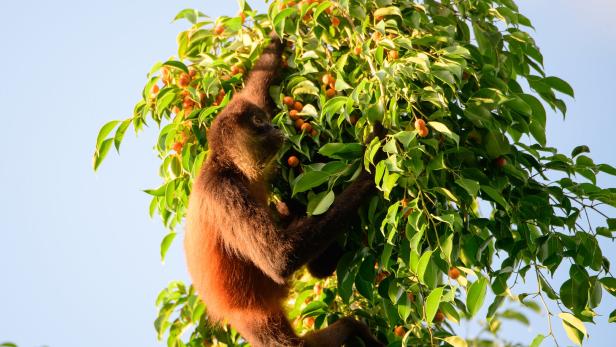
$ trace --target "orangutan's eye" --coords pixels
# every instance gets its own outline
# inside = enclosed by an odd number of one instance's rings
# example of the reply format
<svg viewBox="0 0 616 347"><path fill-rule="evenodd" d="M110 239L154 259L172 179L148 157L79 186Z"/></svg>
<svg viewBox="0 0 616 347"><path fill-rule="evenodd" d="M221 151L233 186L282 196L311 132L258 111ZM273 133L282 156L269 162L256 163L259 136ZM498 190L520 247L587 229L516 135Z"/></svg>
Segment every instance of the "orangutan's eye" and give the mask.
<svg viewBox="0 0 616 347"><path fill-rule="evenodd" d="M264 123L264 122L260 117L256 116L254 116L253 119L253 124L258 127L263 125Z"/></svg>

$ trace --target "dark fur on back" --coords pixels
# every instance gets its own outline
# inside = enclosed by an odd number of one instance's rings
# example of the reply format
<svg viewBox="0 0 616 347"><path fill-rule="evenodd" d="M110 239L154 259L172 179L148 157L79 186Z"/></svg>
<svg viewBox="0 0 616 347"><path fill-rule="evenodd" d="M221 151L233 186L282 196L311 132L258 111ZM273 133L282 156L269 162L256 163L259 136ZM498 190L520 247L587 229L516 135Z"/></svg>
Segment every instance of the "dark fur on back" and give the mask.
<svg viewBox="0 0 616 347"><path fill-rule="evenodd" d="M321 216L298 219L284 228L276 224L267 203L268 193L267 173L283 139L282 134L270 123L271 105L269 88L276 75L284 45L278 38L272 37L271 41L252 70L242 91L234 96L225 109L218 115L208 133L210 152L201 172L194 182L187 216L185 246L188 268L196 290L207 306L209 316L214 319L225 319L254 346L340 346L352 336L359 336L369 345L380 345L363 325L351 319L343 319L327 328L303 337L297 337L284 314L282 303L288 293L287 278L300 267L321 255L343 231L346 221L353 217L364 197L374 191L372 177L365 172L336 198L329 211Z"/></svg>

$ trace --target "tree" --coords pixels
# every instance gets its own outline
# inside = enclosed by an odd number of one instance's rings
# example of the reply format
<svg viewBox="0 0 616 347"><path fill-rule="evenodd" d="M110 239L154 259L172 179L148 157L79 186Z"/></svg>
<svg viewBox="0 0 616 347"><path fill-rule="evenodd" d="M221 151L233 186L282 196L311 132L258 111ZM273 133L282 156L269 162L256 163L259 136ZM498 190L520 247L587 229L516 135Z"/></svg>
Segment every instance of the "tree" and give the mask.
<svg viewBox="0 0 616 347"><path fill-rule="evenodd" d="M193 26L179 35L177 56L151 68L142 96L129 119L105 123L98 136L93 166L97 169L112 146L118 149L129 126L140 132L150 118L161 127L156 148L162 161L160 172L164 184L146 192L152 196L150 215L159 214L170 232L160 244L163 259L183 220L192 180L207 155L206 129L236 90L241 89L243 78L259 54L271 28L289 41L281 84L270 91L280 111L272 120L289 138L278 158L280 168L273 180L272 201L297 200L306 206L306 214L317 215L326 211L343 185L363 168L374 170L379 195L366 202L343 242L346 251L333 278L320 282L301 272L294 277L289 313L300 333L328 324L344 314L363 317L380 339L398 345L441 345L466 346L468 342L456 335L451 324L474 317L487 305L486 330L495 336L473 342L477 345L491 345L503 319L527 320L519 310L508 309L506 303L538 310L540 301L548 315L550 337L557 315L574 343L581 344L586 335L585 322L592 322L604 291L616 296L616 282L598 239L614 239L616 218L610 218L605 210L616 206L616 189L596 186L597 174L616 175L616 167L595 163L587 154L590 150L581 144L568 156L546 145L546 105L566 115L566 105L560 95L574 96L572 88L562 79L544 74L542 53L525 29L533 27L512 0L339 0L272 1L267 14L259 14L242 0L238 16L212 19L197 10L182 10L175 18L188 20ZM157 301L160 312L155 324L160 339L166 336L169 346L200 346L207 342L242 344L242 340L230 327L210 325L205 308L191 287L176 281L162 291ZM376 120L388 127L387 139L362 145ZM516 292L515 284L526 277L537 279L537 288L530 292ZM551 276L562 266L569 269L570 279L558 284ZM590 215L596 215L606 223L592 226ZM379 148L386 153L386 160L374 160ZM560 312L551 311L547 302L557 302ZM484 304L488 290L494 294L494 301ZM537 347L546 337L538 335L532 344ZM616 309L608 319L616 322ZM191 328L189 337L181 336Z"/></svg>

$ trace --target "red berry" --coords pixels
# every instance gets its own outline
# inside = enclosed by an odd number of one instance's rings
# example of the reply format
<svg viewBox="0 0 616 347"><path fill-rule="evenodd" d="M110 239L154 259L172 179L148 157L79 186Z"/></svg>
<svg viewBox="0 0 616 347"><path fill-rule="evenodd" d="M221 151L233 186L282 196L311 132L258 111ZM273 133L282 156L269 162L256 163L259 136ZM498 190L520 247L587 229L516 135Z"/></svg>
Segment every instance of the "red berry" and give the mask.
<svg viewBox="0 0 616 347"><path fill-rule="evenodd" d="M507 166L507 160L506 158L501 156L502 157L498 157L495 161L496 165L498 168L503 168L506 164Z"/></svg>

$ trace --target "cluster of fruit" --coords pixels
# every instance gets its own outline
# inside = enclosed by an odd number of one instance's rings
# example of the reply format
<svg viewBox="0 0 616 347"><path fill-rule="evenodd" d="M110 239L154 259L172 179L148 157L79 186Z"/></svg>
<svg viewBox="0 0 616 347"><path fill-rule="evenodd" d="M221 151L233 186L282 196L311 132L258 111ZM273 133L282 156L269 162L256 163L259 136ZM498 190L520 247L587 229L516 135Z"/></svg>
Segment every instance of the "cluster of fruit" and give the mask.
<svg viewBox="0 0 616 347"><path fill-rule="evenodd" d="M292 96L285 96L283 99L283 103L287 106L289 118L293 121L296 129L301 132L309 134L314 137L318 135L318 130L314 129L312 125L309 121L305 121L300 114L303 110L304 106L302 102L294 100Z"/></svg>
<svg viewBox="0 0 616 347"><path fill-rule="evenodd" d="M433 323L438 324L444 322L446 318L444 313L440 310L438 310L435 315L433 319ZM458 268L452 266L447 273L452 280L456 280L460 276L460 272ZM399 325L394 328L394 334L399 337L403 337L407 334L407 330L403 325ZM411 302L415 302L415 296L413 292L409 292L407 295L408 300Z"/></svg>
<svg viewBox="0 0 616 347"><path fill-rule="evenodd" d="M424 138L428 136L429 134L429 130L426 125L426 123L423 119L417 118L414 124L415 128L415 129L420 137Z"/></svg>
<svg viewBox="0 0 616 347"><path fill-rule="evenodd" d="M282 2L278 5L280 10L284 10L284 9L296 6L301 6L315 4L320 4L323 0L302 0L298 2L292 0L290 1ZM341 22L340 18L334 15L334 6L330 6L325 9L325 13L331 16L331 22L333 27L338 27ZM305 21L309 21L313 19L315 8L313 7L306 12L302 19Z"/></svg>

